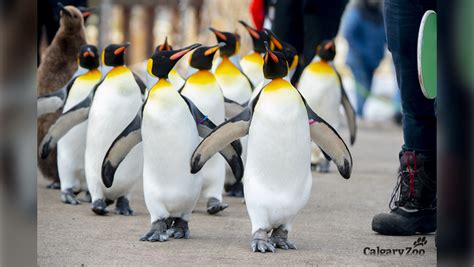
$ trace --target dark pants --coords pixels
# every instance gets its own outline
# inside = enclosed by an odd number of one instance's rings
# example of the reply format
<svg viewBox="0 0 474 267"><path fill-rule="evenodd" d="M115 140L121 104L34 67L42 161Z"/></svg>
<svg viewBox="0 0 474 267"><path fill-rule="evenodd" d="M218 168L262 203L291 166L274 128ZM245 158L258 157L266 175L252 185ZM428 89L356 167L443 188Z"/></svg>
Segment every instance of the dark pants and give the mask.
<svg viewBox="0 0 474 267"><path fill-rule="evenodd" d="M282 39L295 47L299 53L300 61L291 82L295 85L303 69L310 63L316 52L316 48L323 40L335 38L339 28L340 20L348 0L334 0L330 1L324 0L277 0L275 7L275 16L272 27L273 32Z"/></svg>
<svg viewBox="0 0 474 267"><path fill-rule="evenodd" d="M385 0L384 11L384 18L386 30L388 49L391 51L395 67L398 84L401 94L401 98L403 117L403 121L404 149L416 151L429 154L435 154L436 150L436 121L434 101L425 98L420 88L417 69L417 39L419 27L424 12L430 9L436 10L436 1L408 0Z"/></svg>

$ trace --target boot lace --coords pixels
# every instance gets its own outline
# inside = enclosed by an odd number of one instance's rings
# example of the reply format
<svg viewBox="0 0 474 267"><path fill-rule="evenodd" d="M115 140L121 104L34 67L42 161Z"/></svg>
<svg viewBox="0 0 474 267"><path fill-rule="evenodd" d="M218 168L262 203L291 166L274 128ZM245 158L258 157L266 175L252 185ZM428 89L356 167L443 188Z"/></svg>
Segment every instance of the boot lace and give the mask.
<svg viewBox="0 0 474 267"><path fill-rule="evenodd" d="M389 209L393 211L397 208L404 205L409 198L415 198L414 184L414 180L417 167L416 166L416 157L415 153L407 150L404 154L405 158L405 170L400 169L397 180L397 183L391 195L391 198L389 204ZM408 194L409 195L405 196L401 187L404 180L408 174L408 183L409 189ZM410 158L413 162L413 168L410 164Z"/></svg>

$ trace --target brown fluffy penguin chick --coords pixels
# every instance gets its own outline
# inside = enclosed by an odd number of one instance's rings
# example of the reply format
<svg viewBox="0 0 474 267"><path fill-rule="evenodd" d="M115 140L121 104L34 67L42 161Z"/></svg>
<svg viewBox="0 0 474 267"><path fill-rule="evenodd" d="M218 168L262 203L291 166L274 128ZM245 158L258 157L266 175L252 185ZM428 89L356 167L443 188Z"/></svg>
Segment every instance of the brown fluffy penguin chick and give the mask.
<svg viewBox="0 0 474 267"><path fill-rule="evenodd" d="M43 57L37 73L38 83L38 95L40 96L54 91L65 85L73 75L77 68L77 54L81 45L86 44L85 30L83 16L79 10L72 6L66 6L61 8L60 27L51 44L46 51ZM38 155L38 167L45 178L53 181L49 188L59 188L59 177L57 167L57 152L55 148L47 159L41 159ZM55 113L46 114L38 119L38 124L37 139L39 145L49 128L58 118L62 112L62 110Z"/></svg>

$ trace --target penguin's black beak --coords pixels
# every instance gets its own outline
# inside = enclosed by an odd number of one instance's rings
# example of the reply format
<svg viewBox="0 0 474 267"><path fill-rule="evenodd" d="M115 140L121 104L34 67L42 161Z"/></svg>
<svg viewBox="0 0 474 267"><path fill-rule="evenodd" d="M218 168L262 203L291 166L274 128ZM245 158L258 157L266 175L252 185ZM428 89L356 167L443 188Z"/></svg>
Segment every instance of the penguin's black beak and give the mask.
<svg viewBox="0 0 474 267"><path fill-rule="evenodd" d="M63 13L70 17L72 17L72 15L70 11L66 9L64 5L60 2L57 3Z"/></svg>
<svg viewBox="0 0 474 267"><path fill-rule="evenodd" d="M219 42L220 42L224 41L223 42L227 41L228 38L227 37L224 33L215 29L211 27L209 27L209 31L210 30L214 33L217 38Z"/></svg>
<svg viewBox="0 0 474 267"><path fill-rule="evenodd" d="M175 53L170 56L170 60L176 61L183 57L185 55L189 52L198 47L202 45L198 43L197 43L195 44L194 44L176 51L175 52Z"/></svg>
<svg viewBox="0 0 474 267"><path fill-rule="evenodd" d="M278 38L271 30L267 29L264 30L269 37L272 43L278 50L282 50L283 48L283 46L281 42Z"/></svg>
<svg viewBox="0 0 474 267"><path fill-rule="evenodd" d="M204 53L205 56L210 56L214 54L219 48L225 46L225 43L224 42L220 42L220 43L207 49Z"/></svg>
<svg viewBox="0 0 474 267"><path fill-rule="evenodd" d="M245 22L241 20L239 20L239 24L240 22L247 30L252 37L252 38L257 40L261 38L260 37L256 29L253 28Z"/></svg>
<svg viewBox="0 0 474 267"><path fill-rule="evenodd" d="M123 46L118 47L120 48L115 49L114 53L115 55L119 55L123 53L130 45L130 43L128 42L125 43L121 45Z"/></svg>

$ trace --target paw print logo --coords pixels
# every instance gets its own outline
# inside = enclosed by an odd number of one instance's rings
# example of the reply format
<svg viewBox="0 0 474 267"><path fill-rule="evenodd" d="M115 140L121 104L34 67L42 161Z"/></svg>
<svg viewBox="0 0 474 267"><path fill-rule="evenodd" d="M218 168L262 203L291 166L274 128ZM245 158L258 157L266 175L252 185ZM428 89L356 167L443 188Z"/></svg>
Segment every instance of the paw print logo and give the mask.
<svg viewBox="0 0 474 267"><path fill-rule="evenodd" d="M419 237L418 239L413 242L413 244L414 248L419 246L423 246L427 244L427 242L426 237Z"/></svg>

